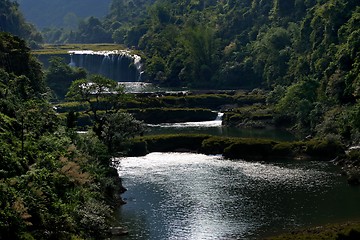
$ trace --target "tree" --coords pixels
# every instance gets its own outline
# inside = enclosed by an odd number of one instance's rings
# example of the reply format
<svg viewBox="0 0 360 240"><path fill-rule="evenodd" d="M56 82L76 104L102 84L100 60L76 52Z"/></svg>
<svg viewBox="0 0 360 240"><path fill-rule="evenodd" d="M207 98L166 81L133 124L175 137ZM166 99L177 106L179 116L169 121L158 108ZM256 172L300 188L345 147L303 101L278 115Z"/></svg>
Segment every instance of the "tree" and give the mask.
<svg viewBox="0 0 360 240"><path fill-rule="evenodd" d="M55 94L58 99L64 99L67 92L72 82L78 79L86 78L86 73L84 69L77 68L73 68L66 64L63 58L57 57L52 57L50 60L50 65L46 73L46 81L51 90L53 90Z"/></svg>
<svg viewBox="0 0 360 240"><path fill-rule="evenodd" d="M215 33L213 29L208 26L198 26L194 27L190 27L184 30L181 40L185 50L188 54L189 57L188 60L191 63L192 69L193 80L198 81L200 85L210 82L218 67L218 63L216 54L218 50L217 45L217 41L215 37Z"/></svg>
<svg viewBox="0 0 360 240"><path fill-rule="evenodd" d="M280 115L285 116L289 118L298 125L299 128L306 128L310 127L310 120L309 116L311 112L314 108L317 97L317 90L319 84L315 81L310 79L306 79L294 84L287 88L285 95L280 99L276 106L277 111Z"/></svg>
<svg viewBox="0 0 360 240"><path fill-rule="evenodd" d="M31 90L35 92L38 97L42 97L40 95L46 92L46 85L44 79L43 74L40 63L34 56L30 54L30 50L27 46L24 40L5 32L0 32L0 67L4 69L7 73L12 73L19 76L24 74L29 81L28 86Z"/></svg>
<svg viewBox="0 0 360 240"><path fill-rule="evenodd" d="M290 58L291 50L291 38L289 32L283 28L278 27L274 28L270 28L263 32L259 33L257 40L252 43L252 47L251 51L253 54L254 71L262 76L264 80L270 86L275 83L282 84L287 84L283 82L288 68L288 62Z"/></svg>
<svg viewBox="0 0 360 240"><path fill-rule="evenodd" d="M118 200L120 180L114 174L115 170L109 167L110 155L100 156L105 145L90 146L100 151L88 151L80 146L83 141L80 136L74 137L60 125L61 121L52 106L44 96L44 90L41 86L43 78L41 74L36 75L36 66L23 41L8 34L0 34L0 172L0 239L105 239L107 230L110 226L112 212L110 206L110 202Z"/></svg>
<svg viewBox="0 0 360 240"><path fill-rule="evenodd" d="M91 75L89 79L82 79L74 81L69 89L67 96L70 99L77 101L83 102L88 104L88 108L87 112L93 121L93 129L96 134L108 147L110 152L114 150L114 142L118 143L120 140L124 140L129 137L137 134L142 131L139 123L126 113L119 113L120 110L123 103L124 98L128 97L124 92L123 86L118 84L117 82L99 75ZM132 133L127 131L129 130L133 131Z"/></svg>
<svg viewBox="0 0 360 240"><path fill-rule="evenodd" d="M89 17L89 18L85 20L80 22L79 25L78 35L80 36L80 40L81 42L94 43L109 43L113 42L111 37L111 33L107 31L104 27L102 22L97 18L93 17Z"/></svg>
<svg viewBox="0 0 360 240"><path fill-rule="evenodd" d="M15 1L6 0L2 0L0 3L0 32L7 32L23 38L29 42L33 41L37 43L42 43L43 40L41 36L34 26L26 22L22 14L19 10L19 4Z"/></svg>
<svg viewBox="0 0 360 240"><path fill-rule="evenodd" d="M105 121L101 135L104 142L108 149L109 153L115 154L119 151L123 151L124 150L129 139L134 137L144 132L144 128L142 123L134 118L133 116L127 113L123 112L116 112L118 113L113 113L106 115Z"/></svg>

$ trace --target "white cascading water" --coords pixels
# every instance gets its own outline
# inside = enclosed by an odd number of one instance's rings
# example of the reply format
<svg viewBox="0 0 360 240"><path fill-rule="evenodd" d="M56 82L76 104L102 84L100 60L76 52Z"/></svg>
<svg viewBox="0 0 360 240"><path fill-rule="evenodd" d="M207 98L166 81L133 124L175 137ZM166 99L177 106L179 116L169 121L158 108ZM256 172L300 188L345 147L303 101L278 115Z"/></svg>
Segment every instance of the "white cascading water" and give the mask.
<svg viewBox="0 0 360 240"><path fill-rule="evenodd" d="M204 128L220 128L222 125L222 118L224 114L225 113L218 112L218 114L215 120L208 121L190 122L169 123L153 124L148 124L148 126L153 127L172 128L187 128L191 127Z"/></svg>
<svg viewBox="0 0 360 240"><path fill-rule="evenodd" d="M69 51L71 58L69 65L73 67L80 67L84 68L92 74L100 74L104 76L119 82L137 82L141 81L142 69L141 57L138 55L132 53L128 50L99 51L85 50Z"/></svg>

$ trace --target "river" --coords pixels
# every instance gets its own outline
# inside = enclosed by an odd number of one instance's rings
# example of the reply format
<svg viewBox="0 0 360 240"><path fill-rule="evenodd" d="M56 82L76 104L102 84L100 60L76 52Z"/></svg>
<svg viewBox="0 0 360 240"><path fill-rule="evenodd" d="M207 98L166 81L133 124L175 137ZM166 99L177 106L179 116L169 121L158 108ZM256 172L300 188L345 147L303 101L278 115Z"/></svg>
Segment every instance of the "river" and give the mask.
<svg viewBox="0 0 360 240"><path fill-rule="evenodd" d="M220 156L210 156L192 153L152 153L146 156L122 158L119 170L124 186L129 190L121 196L128 202L118 210L117 218L129 231L129 235L120 239L133 240L160 240L171 239L192 240L233 239L252 240L301 228L358 218L360 214L360 190L347 185L345 178L341 176L339 168L329 163L312 161L289 161L274 159L270 162L248 162L241 160L228 160ZM214 121L177 123L169 123L150 125L147 134L161 134L196 133L235 137L267 138L290 141L296 138L288 132L274 129L240 129L221 126L221 113Z"/></svg>
<svg viewBox="0 0 360 240"><path fill-rule="evenodd" d="M219 112L217 118L211 121L195 122L172 123L152 124L148 124L148 128L145 134L147 135L170 134L206 134L218 136L234 137L253 138L264 138L276 140L281 141L292 141L296 139L294 135L289 132L285 130L272 128L268 129L264 128L260 129L240 128L224 126L222 124L222 119L223 113Z"/></svg>
<svg viewBox="0 0 360 240"><path fill-rule="evenodd" d="M121 159L119 174L123 179L123 184L129 190L122 195L128 203L119 209L118 216L120 221L129 231L129 235L123 239L142 239L146 240L179 239L199 240L208 239L255 239L300 228L357 218L360 212L360 189L348 186L345 179L341 176L337 167L325 162L301 161L283 161L276 159L271 162L248 162L240 160L227 160L220 156L212 156L190 153L152 153L143 157L130 157Z"/></svg>

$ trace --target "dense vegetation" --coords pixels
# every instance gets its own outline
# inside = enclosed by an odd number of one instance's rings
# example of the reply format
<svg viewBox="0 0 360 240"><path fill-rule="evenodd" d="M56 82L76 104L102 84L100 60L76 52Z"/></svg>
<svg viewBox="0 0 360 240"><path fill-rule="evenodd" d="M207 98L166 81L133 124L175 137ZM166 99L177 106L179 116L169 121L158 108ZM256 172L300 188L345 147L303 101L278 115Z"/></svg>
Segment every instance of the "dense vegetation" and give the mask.
<svg viewBox="0 0 360 240"><path fill-rule="evenodd" d="M64 120L59 117L48 100L50 96L41 65L31 54L24 40L4 32L0 34L0 176L0 239L101 239L109 234L110 226L116 223L112 214L114 207L122 202L119 194L123 189L116 170L110 166L117 166L112 157L118 155L120 151L124 151L127 139L137 134L142 126L128 114L119 112L117 105L112 107L110 112L92 120L95 132L81 135L75 134L74 115L70 112ZM91 80L94 84L86 88L79 89L77 83L85 83L85 79L76 81L71 85L69 95L80 101L86 101L85 94L93 91L101 85L111 90L111 86L117 85L116 82L96 76ZM119 94L106 95L108 103L113 95L117 99L123 95ZM96 107L90 104L89 111L96 115Z"/></svg>
<svg viewBox="0 0 360 240"><path fill-rule="evenodd" d="M295 130L308 134L325 136L356 142L360 139L358 118L359 112L358 100L359 96L359 25L360 3L356 0L321 0L223 1L204 0L200 1L181 1L161 0L151 1L137 0L131 1L113 0L107 17L103 20L92 17L81 23L77 30L70 32L64 31L56 38L47 36L55 42L114 42L141 49L146 56L145 65L148 80L164 85L175 86L187 86L198 88L261 88L269 92L267 102L277 114L276 118L277 124L287 123Z"/></svg>
<svg viewBox="0 0 360 240"><path fill-rule="evenodd" d="M312 159L328 161L336 157L344 154L344 147L341 143L327 140L296 141L292 142L279 142L267 139L232 138L197 134L176 134L172 135L162 135L137 137L133 142L130 153L133 155L144 155L150 152L162 152L191 151L214 155L221 154L226 158L231 159L244 159L250 161L264 161L276 158L283 159Z"/></svg>
<svg viewBox="0 0 360 240"><path fill-rule="evenodd" d="M2 0L0 3L0 31L9 32L25 39L29 42L32 48L37 48L39 43L43 41L42 35L39 33L33 25L26 22L22 14L19 10L19 3L9 0Z"/></svg>
<svg viewBox="0 0 360 240"><path fill-rule="evenodd" d="M324 140L290 143L275 143L271 141L253 140L250 147L247 140L210 138L203 136L163 136L142 138L133 145L132 153L182 148L192 150L197 146L207 153L221 153L230 158L246 157L262 159L270 154L289 155L303 154L333 157L344 150L339 142L359 143L360 139L360 77L360 2L356 0L249 0L243 1L183 0L179 1L165 0L112 0L109 13L104 20L92 16L73 26L75 15L68 15L69 28L43 30L43 37L30 25L24 21L16 2L5 0L0 2L0 31L11 32L19 38L5 33L0 34L0 195L1 200L0 223L0 239L38 239L101 238L108 232L111 210L120 187L116 173L109 167L112 157L126 150L128 146L126 140L143 131L141 123L120 109L128 104L140 107L158 108L167 105L214 108L213 103L234 104L225 116L225 123L234 124L260 120L270 121L276 125L289 127L295 131L324 137ZM136 48L144 53L147 80L165 86L186 86L194 88L251 89L253 99L230 96L165 97L143 100L127 98L115 82L100 76L88 76L83 70L71 68L59 59L53 58L45 75L39 63L35 60L25 42L18 37L24 37L34 49L43 38L52 43L117 43ZM49 103L49 85L58 99L74 99L73 108L80 108L93 128L92 133L81 136L74 133L77 111L68 111L65 117L58 115ZM241 101L258 104L250 108L242 105ZM107 95L102 94L103 90L110 91Z"/></svg>
<svg viewBox="0 0 360 240"><path fill-rule="evenodd" d="M61 27L67 29L72 29L76 28L79 22L83 19L90 16L99 17L99 18L103 17L107 14L111 0L85 0L87 1L69 0L65 1L59 0L39 0L35 1L27 0L16 0L20 4L20 8L27 20L35 24L39 29L57 27Z"/></svg>

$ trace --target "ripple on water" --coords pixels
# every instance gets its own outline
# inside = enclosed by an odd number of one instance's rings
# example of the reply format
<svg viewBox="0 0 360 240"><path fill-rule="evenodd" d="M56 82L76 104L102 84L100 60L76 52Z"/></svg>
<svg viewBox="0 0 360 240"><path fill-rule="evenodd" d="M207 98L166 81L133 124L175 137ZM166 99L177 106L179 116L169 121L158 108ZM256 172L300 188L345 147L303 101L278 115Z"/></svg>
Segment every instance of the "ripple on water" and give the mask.
<svg viewBox="0 0 360 240"><path fill-rule="evenodd" d="M137 200L128 202L120 211L120 220L128 222L131 231L137 232L137 237L132 239L251 239L266 234L298 226L325 221L333 216L330 212L342 207L337 202L335 191L345 188L337 172L334 172L331 166L325 163L313 162L277 162L267 163L224 160L221 156L210 156L188 153L152 153L144 157L128 158L121 159L120 175L123 179L124 185L129 189L122 197ZM140 217L143 226L138 229ZM359 198L359 192L354 193Z"/></svg>

